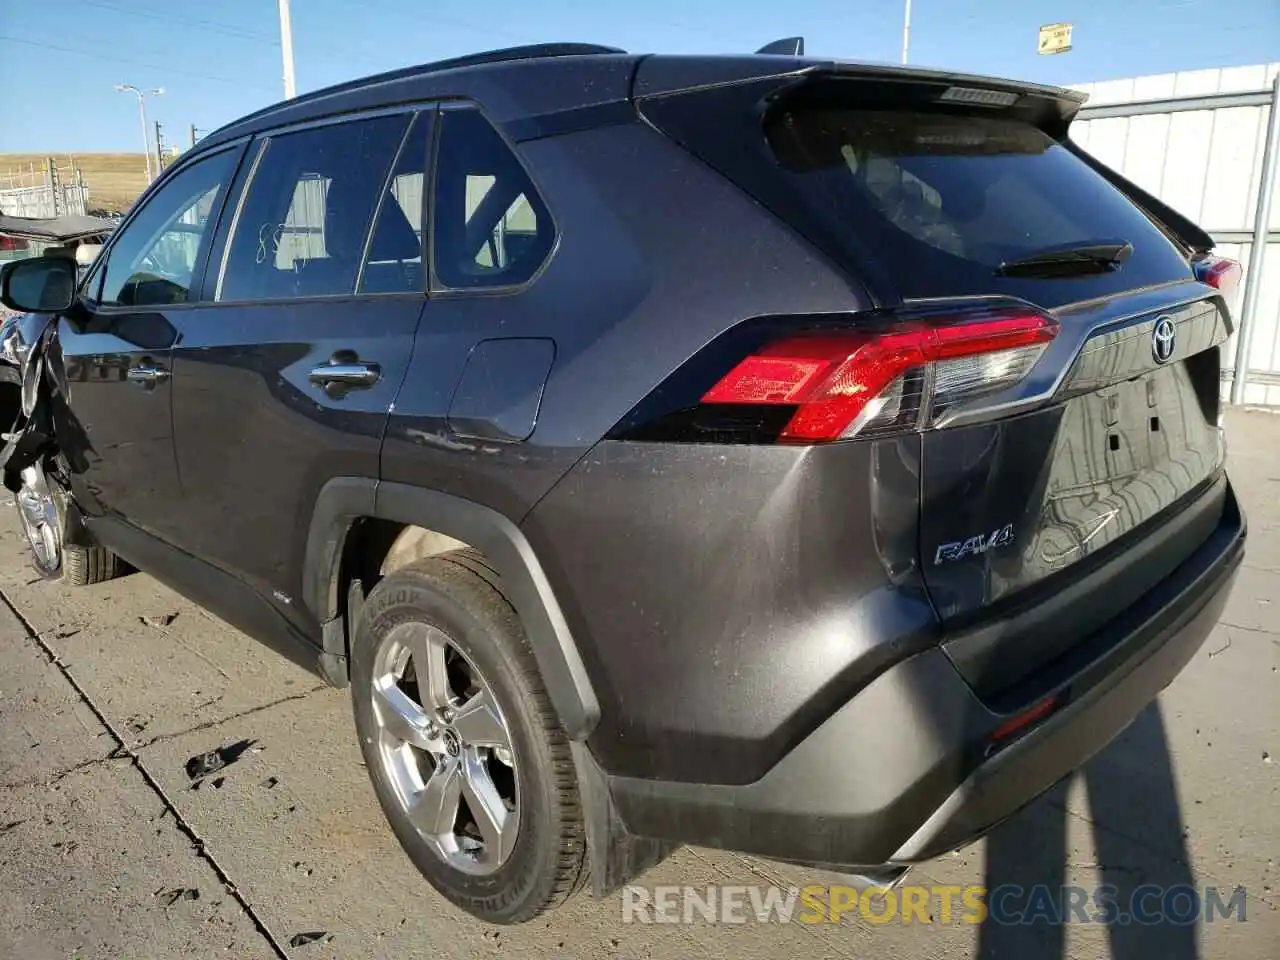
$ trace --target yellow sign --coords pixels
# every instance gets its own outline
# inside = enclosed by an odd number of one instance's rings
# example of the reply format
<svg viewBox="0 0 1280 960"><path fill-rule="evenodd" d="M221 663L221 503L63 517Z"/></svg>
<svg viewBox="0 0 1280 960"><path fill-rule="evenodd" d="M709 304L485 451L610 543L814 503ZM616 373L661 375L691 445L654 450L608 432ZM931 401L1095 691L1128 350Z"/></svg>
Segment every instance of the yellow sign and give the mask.
<svg viewBox="0 0 1280 960"><path fill-rule="evenodd" d="M1038 54L1047 55L1065 53L1071 49L1072 23L1056 23L1041 26L1039 32Z"/></svg>

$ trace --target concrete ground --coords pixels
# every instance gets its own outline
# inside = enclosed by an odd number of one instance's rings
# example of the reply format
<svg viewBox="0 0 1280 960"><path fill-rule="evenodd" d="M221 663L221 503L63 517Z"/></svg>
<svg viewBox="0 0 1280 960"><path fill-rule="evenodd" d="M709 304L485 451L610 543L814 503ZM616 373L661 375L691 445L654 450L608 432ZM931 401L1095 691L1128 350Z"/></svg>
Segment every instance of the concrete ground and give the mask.
<svg viewBox="0 0 1280 960"><path fill-rule="evenodd" d="M519 928L487 928L452 909L415 873L384 824L355 747L347 692L329 689L142 574L79 591L42 582L30 571L12 510L0 515L0 958L399 958L578 957L782 959L964 957L1266 960L1280 956L1276 858L1280 855L1280 650L1280 415L1235 411L1229 418L1233 475L1251 523L1249 558L1223 620L1191 665L1155 705L1072 783L1041 800L978 846L917 870L912 879L923 884L1113 884L1123 893L1143 884L1246 887L1246 918L1185 925L874 923L846 917L842 924L623 924L620 895L598 902L584 895L553 915ZM702 849L683 849L644 878L644 884L799 884L832 881L814 872ZM192 790L183 766L189 756L243 740L252 741L236 763Z"/></svg>

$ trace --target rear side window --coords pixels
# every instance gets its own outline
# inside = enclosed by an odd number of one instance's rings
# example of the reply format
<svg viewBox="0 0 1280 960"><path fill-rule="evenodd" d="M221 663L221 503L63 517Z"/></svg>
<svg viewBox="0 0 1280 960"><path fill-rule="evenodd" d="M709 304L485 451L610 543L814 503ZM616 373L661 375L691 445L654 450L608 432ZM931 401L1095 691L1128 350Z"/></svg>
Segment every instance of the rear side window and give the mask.
<svg viewBox="0 0 1280 960"><path fill-rule="evenodd" d="M546 207L516 155L477 109L443 110L435 183L433 238L434 267L439 284L451 288L503 287L522 284L531 279L549 255L554 239L554 227Z"/></svg>
<svg viewBox="0 0 1280 960"><path fill-rule="evenodd" d="M403 116L388 116L337 124L275 136L266 143L238 216L218 294L218 300L265 300L353 293L374 211L410 118Z"/></svg>
<svg viewBox="0 0 1280 960"><path fill-rule="evenodd" d="M647 101L642 111L657 126L728 177L872 287L903 299L995 295L1019 297L1047 308L1192 276L1185 257L1141 210L1076 155L1037 126L1026 112L935 105L936 94L919 85L893 86L880 81L818 79L775 100L762 118L760 108L773 92L758 85L703 90ZM1131 243L1134 251L1120 269L1055 275L1002 275L1000 266L1055 247L1106 242Z"/></svg>

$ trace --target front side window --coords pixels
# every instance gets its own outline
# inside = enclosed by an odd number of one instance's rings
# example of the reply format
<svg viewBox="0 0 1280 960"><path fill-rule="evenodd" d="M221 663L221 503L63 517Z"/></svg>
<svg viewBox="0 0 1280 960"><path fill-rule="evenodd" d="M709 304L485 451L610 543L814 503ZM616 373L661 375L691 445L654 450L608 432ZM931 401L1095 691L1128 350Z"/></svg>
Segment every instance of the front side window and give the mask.
<svg viewBox="0 0 1280 960"><path fill-rule="evenodd" d="M196 298L192 282L209 231L210 219L220 207L222 196L235 171L239 151L229 150L192 163L172 177L124 228L111 247L105 267L99 299L103 305L134 306L172 305Z"/></svg>
<svg viewBox="0 0 1280 960"><path fill-rule="evenodd" d="M440 283L452 289L519 285L531 279L551 252L555 234L549 213L528 175L509 146L476 109L443 111L436 176L433 248L435 273Z"/></svg>
<svg viewBox="0 0 1280 960"><path fill-rule="evenodd" d="M272 137L265 145L239 212L218 293L218 300L268 300L353 293L368 231L386 176L402 140L408 120L407 116L387 116L331 125Z"/></svg>

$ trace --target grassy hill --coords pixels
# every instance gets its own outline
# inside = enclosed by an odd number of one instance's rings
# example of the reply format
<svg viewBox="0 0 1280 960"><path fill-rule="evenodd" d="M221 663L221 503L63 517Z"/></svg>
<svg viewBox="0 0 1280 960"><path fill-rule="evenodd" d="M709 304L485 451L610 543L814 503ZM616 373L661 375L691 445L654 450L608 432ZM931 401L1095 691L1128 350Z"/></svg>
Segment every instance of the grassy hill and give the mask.
<svg viewBox="0 0 1280 960"><path fill-rule="evenodd" d="M144 155L136 153L83 153L72 155L70 162L65 154L54 156L61 174L65 179L67 166L79 167L89 188L89 209L123 213L129 207L146 186ZM24 174L19 184L28 186L32 181L26 175L30 165L34 164L37 170L42 170L46 157L38 154L0 154L0 189L10 186L8 173Z"/></svg>

